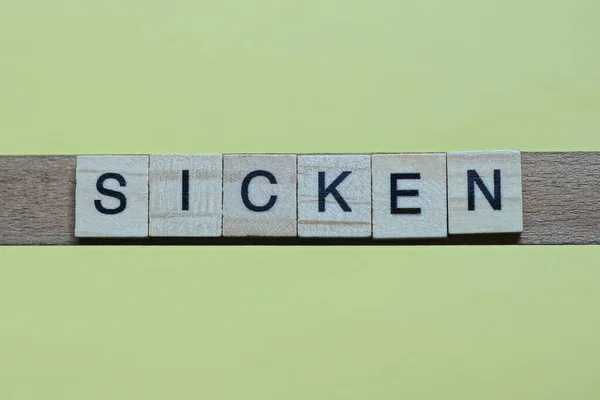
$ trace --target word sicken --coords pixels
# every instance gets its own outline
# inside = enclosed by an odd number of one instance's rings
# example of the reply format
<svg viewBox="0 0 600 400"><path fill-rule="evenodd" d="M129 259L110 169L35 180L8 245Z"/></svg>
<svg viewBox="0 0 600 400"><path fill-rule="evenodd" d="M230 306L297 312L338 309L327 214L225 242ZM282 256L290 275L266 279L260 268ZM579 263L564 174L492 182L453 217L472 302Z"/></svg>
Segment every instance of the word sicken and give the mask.
<svg viewBox="0 0 600 400"><path fill-rule="evenodd" d="M519 151L475 151L440 153L330 154L190 154L121 156L117 155L87 155L77 157L76 216L75 236L82 238L101 237L295 237L372 237L376 239L441 238L458 234L519 233L523 231L521 156Z"/></svg>

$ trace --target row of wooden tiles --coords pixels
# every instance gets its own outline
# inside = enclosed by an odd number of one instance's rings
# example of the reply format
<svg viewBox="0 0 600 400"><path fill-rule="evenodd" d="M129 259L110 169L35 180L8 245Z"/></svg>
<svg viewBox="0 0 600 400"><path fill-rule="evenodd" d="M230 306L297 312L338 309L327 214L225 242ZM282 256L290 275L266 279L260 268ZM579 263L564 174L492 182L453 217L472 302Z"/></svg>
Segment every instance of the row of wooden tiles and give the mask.
<svg viewBox="0 0 600 400"><path fill-rule="evenodd" d="M75 237L169 237L264 236L410 238L443 238L450 234L517 233L523 231L523 220L520 151L511 150L437 153L329 154L300 155L290 154L249 154L95 155L77 156L76 214Z"/></svg>

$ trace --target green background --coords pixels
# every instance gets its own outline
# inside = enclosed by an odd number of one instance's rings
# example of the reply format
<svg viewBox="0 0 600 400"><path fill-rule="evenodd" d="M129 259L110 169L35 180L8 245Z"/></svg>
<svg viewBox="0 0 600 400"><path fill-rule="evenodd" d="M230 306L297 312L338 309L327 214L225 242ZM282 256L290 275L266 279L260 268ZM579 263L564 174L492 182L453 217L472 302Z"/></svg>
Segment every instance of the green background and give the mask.
<svg viewBox="0 0 600 400"><path fill-rule="evenodd" d="M600 397L599 248L591 247L108 247L0 248L0 399L399 399L596 399ZM600 4L597 0L419 1L264 1L5 0L0 2L0 154L154 153L159 152L346 152L443 151L469 149L600 150Z"/></svg>

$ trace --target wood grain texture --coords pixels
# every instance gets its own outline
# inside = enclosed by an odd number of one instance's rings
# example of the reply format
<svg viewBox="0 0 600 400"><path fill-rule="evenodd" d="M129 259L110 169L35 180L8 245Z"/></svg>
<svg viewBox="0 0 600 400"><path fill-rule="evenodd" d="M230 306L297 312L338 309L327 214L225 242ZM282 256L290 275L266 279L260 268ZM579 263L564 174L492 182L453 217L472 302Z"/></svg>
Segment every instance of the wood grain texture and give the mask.
<svg viewBox="0 0 600 400"><path fill-rule="evenodd" d="M160 237L221 237L222 229L222 154L152 154L150 158L149 185L149 236ZM184 196L184 170L186 178L187 185Z"/></svg>
<svg viewBox="0 0 600 400"><path fill-rule="evenodd" d="M295 237L297 233L297 211L296 200L297 181L296 156L289 154L258 154L254 155L240 154L226 154L223 160L223 237L254 237L258 236L287 237ZM245 179L247 184L246 191L248 207L244 202L242 194ZM248 206L258 207L252 211Z"/></svg>
<svg viewBox="0 0 600 400"><path fill-rule="evenodd" d="M447 230L446 153L405 153L403 154L373 154L372 159L372 190L373 212L373 238L378 239L421 238L447 238Z"/></svg>
<svg viewBox="0 0 600 400"><path fill-rule="evenodd" d="M1 156L0 161L0 244L73 244L77 241L74 235L75 219L76 156Z"/></svg>
<svg viewBox="0 0 600 400"><path fill-rule="evenodd" d="M447 156L448 221L448 234L520 233L523 229L521 154L515 150L509 151L483 151L449 152Z"/></svg>
<svg viewBox="0 0 600 400"><path fill-rule="evenodd" d="M75 236L79 238L137 238L148 237L148 175L149 157L145 155L85 155L77 157L76 180ZM122 196L122 199L115 198L115 192Z"/></svg>
<svg viewBox="0 0 600 400"><path fill-rule="evenodd" d="M232 245L296 245L300 244L321 245L426 245L449 244L453 245L544 244L600 244L600 152L572 152L568 153L522 153L524 232L519 235L451 235L448 239L379 241L368 239L232 238L157 238L141 239L75 239L74 234L75 204L75 156L0 156L0 244L46 245L99 244Z"/></svg>
<svg viewBox="0 0 600 400"><path fill-rule="evenodd" d="M357 155L347 154L345 155L303 155L298 157L298 236L308 238L322 237L335 238L345 238L370 237L372 232L371 165L371 156L363 154ZM319 196L320 190L325 193L324 200Z"/></svg>

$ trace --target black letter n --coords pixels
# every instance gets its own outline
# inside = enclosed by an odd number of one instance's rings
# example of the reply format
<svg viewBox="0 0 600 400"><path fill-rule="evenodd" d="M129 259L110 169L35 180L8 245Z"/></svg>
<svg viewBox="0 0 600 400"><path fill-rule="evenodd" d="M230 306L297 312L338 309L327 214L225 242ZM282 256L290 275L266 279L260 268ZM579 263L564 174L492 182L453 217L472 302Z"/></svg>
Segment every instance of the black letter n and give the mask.
<svg viewBox="0 0 600 400"><path fill-rule="evenodd" d="M494 172L494 195L492 196L490 192L483 182L476 170L467 170L468 196L468 211L475 211L475 184L477 185L486 199L490 204L493 210L502 210L501 193L501 170L497 169Z"/></svg>

